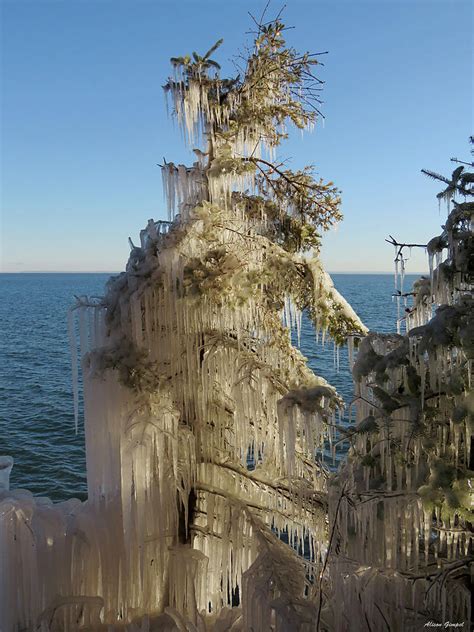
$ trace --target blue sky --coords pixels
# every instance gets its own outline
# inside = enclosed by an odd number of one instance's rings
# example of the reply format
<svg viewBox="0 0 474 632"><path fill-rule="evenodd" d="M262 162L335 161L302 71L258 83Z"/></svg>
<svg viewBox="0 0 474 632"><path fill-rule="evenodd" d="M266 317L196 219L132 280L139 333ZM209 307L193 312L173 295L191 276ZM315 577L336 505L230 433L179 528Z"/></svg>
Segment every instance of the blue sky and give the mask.
<svg viewBox="0 0 474 632"><path fill-rule="evenodd" d="M251 23L247 10L259 14L265 2L199 0L185 2L100 0L2 1L2 16L2 271L116 271L124 268L128 252L127 237L134 239L149 218L165 218L159 163L163 156L175 162L193 162L178 130L168 118L161 87L169 73L169 57L197 50L203 52L221 36L226 40L215 56L232 73L231 57L243 49ZM435 196L440 187L420 174L423 167L449 174L453 167L449 157L469 158L467 139L473 130L473 16L471 3L463 0L333 1L329 2L289 0L284 15L285 22L296 27L287 33L288 42L303 50L328 51L319 75L325 80L324 103L325 124L303 138L296 132L279 153L295 168L311 162L323 178L334 181L343 191L344 222L324 238L323 259L329 271L391 271L393 251L383 240L389 233L404 241L423 243L438 232L446 211L439 212ZM415 273L426 269L424 253L414 254L407 268ZM273 7L277 11L282 5L274 0Z"/></svg>

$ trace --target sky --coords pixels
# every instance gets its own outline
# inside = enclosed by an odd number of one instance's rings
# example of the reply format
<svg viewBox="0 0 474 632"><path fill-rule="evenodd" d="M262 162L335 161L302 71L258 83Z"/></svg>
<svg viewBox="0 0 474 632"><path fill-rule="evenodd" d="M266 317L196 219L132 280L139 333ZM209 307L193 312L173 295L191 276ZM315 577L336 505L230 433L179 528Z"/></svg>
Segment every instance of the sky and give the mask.
<svg viewBox="0 0 474 632"><path fill-rule="evenodd" d="M194 159L166 110L162 87L170 71L169 58L194 51L204 52L221 36L225 42L213 57L223 65L223 75L236 73L232 61L250 43L252 23L248 13L261 14L265 1L65 0L1 0L2 49L1 120L1 270L5 272L38 271L118 271L124 269L129 250L128 236L135 241L149 218L166 219L159 166L163 159L191 164ZM310 0L289 0L283 15L289 44L301 50L328 51L318 76L325 81L322 110L326 120L311 134L292 133L278 154L296 168L312 163L320 177L333 181L342 191L344 222L324 236L322 257L329 272L383 272L393 270L393 249L384 240L390 233L402 242L425 243L439 232L447 211L434 198L441 186L419 173L425 167L448 175L455 166L449 158L469 159L468 136L473 133L473 4L463 0ZM425 252L415 250L407 264L408 272L424 272L427 268ZM272 0L268 14L277 13L283 4Z"/></svg>

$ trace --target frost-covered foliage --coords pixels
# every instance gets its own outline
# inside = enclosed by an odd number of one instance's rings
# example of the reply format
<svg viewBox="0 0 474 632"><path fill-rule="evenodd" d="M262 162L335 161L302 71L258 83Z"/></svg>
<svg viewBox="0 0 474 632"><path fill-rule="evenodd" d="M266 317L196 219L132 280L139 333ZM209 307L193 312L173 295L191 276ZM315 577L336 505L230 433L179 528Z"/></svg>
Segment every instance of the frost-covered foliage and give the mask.
<svg viewBox="0 0 474 632"><path fill-rule="evenodd" d="M407 336L370 334L335 287L317 257L322 232L340 219L338 192L333 184L314 179L311 168L292 171L274 157L289 124L310 128L317 118L316 57L285 47L282 24L277 20L261 26L241 78L220 79L212 56L220 41L205 54L171 59L176 72L164 87L188 141L205 141L192 168L165 162L162 168L169 222L149 221L132 250L125 272L109 280L103 299L79 298L70 315L76 419L78 410L77 367L80 358L84 384L88 498L55 504L23 490L8 490L12 458L0 456L0 628L2 632L98 630L140 632L291 632L363 630L415 630L428 621L469 623L472 567L473 396L470 391L473 360L473 236L472 174L458 167L450 180L428 172L448 185L439 197L453 204L441 235L429 241L430 277L416 281L405 309ZM308 311L317 331L341 344L362 338L353 368L358 422L349 437L352 445L348 463L335 478L314 457L327 443L333 444L342 402L333 387L309 370L304 357L291 344L291 330L300 331L302 310ZM79 356L74 340L79 332Z"/></svg>
<svg viewBox="0 0 474 632"><path fill-rule="evenodd" d="M458 168L453 175L453 183L464 177L458 192L466 201L452 199L457 190L450 191L452 202L442 234L429 242L430 278L423 278L413 284L412 305L406 308L407 335L370 334L361 342L353 370L356 392L357 424L351 436L352 445L348 463L332 487L330 502L331 525L337 545L332 552L328 588L333 596L322 612L330 630L417 630L429 621L441 624L458 622L468 629L471 621L472 572L474 568L473 538L474 504L473 488L474 480L473 442L474 430L474 400L472 390L472 370L474 361L473 238L474 204L466 200L474 191L466 188L473 175Z"/></svg>
<svg viewBox="0 0 474 632"><path fill-rule="evenodd" d="M317 59L285 47L279 20L261 27L242 79L223 80L213 76L215 46L205 56L174 58L175 76L166 84L174 112L191 142L202 135L207 144L192 168L165 163L162 170L171 221L149 223L140 236L140 246L133 245L126 271L110 280L103 300L79 299L70 316L71 339L78 328L84 386L88 500L54 504L23 491L0 491L0 608L3 631L100 629L159 630L309 630L315 611L314 595L327 541L327 471L315 461L315 452L331 439L342 402L334 389L308 369L305 358L291 344L290 328L300 328L302 310L307 309L318 330L331 336L337 344L366 331L354 312L334 288L317 257L320 232L339 219L339 199L333 185L315 181L309 170L292 172L272 160L271 155L285 135L286 121L305 128L316 119L301 97L311 102L312 88L308 81ZM0 462L5 472L11 461Z"/></svg>

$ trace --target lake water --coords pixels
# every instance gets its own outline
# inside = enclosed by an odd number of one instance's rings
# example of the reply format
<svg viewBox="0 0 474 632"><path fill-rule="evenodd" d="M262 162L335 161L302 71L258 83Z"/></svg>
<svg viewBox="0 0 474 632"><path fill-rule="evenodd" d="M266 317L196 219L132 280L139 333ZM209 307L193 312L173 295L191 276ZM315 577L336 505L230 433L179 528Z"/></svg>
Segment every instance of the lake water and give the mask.
<svg viewBox="0 0 474 632"><path fill-rule="evenodd" d="M74 428L70 360L67 327L67 312L76 295L98 296L102 294L108 274L0 274L0 309L2 361L0 365L0 455L11 455L15 460L10 486L26 488L38 495L46 495L57 501L73 496L84 499L86 495L84 438L82 423L76 436ZM396 331L396 306L392 301L394 282L393 275L365 275L333 274L333 279L336 287L352 305L369 329L381 332ZM346 401L350 401L352 394L352 382L345 349L341 354L340 371L335 370L332 342L323 347L316 343L314 333L309 322L304 320L301 341L301 349L312 369L336 387ZM418 276L407 276L405 287L409 287Z"/></svg>

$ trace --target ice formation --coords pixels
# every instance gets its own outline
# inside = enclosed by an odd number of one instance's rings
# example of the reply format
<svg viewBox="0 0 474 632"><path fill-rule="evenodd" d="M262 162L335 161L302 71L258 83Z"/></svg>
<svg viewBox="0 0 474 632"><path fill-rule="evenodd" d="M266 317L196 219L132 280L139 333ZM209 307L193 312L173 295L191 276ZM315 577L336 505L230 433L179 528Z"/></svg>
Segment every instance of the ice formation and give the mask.
<svg viewBox="0 0 474 632"><path fill-rule="evenodd" d="M370 334L334 287L318 258L319 234L339 218L339 199L332 183L315 182L308 170L294 172L272 161L289 121L301 128L311 126L315 118L293 95L309 95L306 81L316 60L285 47L279 20L260 29L242 81L213 78L211 54L174 59L176 74L166 85L173 112L190 142L206 141L192 168L165 162L162 169L169 221L150 220L132 249L125 272L109 280L103 299L78 298L70 314L76 424L78 417L78 363L83 374L88 499L55 503L22 490L8 490L12 458L0 458L0 632L138 631L143 632L288 632L416 629L428 619L470 620L469 570L472 566L472 395L468 395L472 369L472 205L456 204L440 237L428 244L433 261L431 277L416 283L405 336ZM338 421L342 403L334 388L310 371L303 356L291 343L291 328L299 330L302 311L306 309L318 332L340 344L348 341L356 389L357 424L350 436L352 446L347 466L335 478L314 456L340 439Z"/></svg>
<svg viewBox="0 0 474 632"><path fill-rule="evenodd" d="M331 186L314 182L307 172L263 171L284 132L285 117L302 127L314 119L292 98L288 87L305 81L274 71L275 58L306 72L312 63L291 49L282 56L278 23L259 37L244 82L222 82L202 70L202 62L181 62L181 72L166 84L175 115L193 142L202 136L208 145L191 168L167 162L161 167L170 221L150 221L132 248L125 272L109 280L103 300L79 297L70 314L76 424L78 416L78 362L83 374L88 498L55 504L21 490L8 491L7 476L12 462L4 458L0 464L0 607L2 632L105 629L202 631L267 629L270 624L280 630L307 629L315 608L308 596L321 569L327 535L327 470L315 461L315 452L331 439L342 402L333 387L311 372L299 351L291 345L290 328L299 328L303 309L308 309L317 327L339 342L366 329L336 289L316 258L302 255L317 245L317 233L338 219L338 199Z"/></svg>
<svg viewBox="0 0 474 632"><path fill-rule="evenodd" d="M330 630L417 630L428 624L458 623L467 630L472 619L471 605L473 556L473 421L472 370L474 355L473 269L472 265L474 206L471 202L455 203L441 234L429 242L430 278L423 277L413 285L411 305L405 305L407 335L370 334L361 341L353 369L356 394L357 423L351 437L352 446L347 464L332 487L329 505L331 529L337 534L338 552L331 557L329 584L333 597L323 614Z"/></svg>

